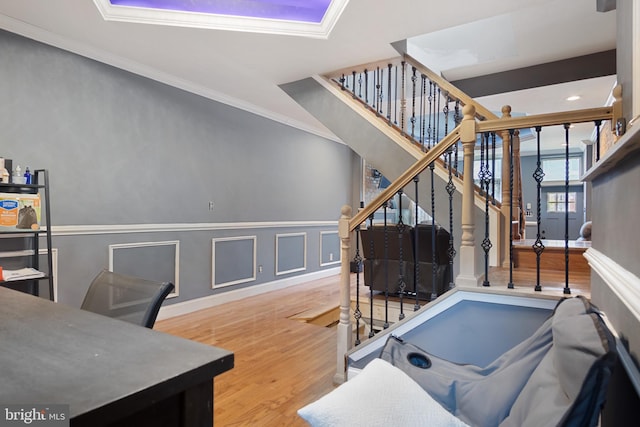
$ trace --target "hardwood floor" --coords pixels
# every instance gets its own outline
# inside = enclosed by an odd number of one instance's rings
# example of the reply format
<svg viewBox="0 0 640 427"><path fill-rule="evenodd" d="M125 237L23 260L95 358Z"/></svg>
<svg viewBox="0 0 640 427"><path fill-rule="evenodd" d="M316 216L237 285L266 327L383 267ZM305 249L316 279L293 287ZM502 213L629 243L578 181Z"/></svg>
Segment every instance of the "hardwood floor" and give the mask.
<svg viewBox="0 0 640 427"><path fill-rule="evenodd" d="M217 426L302 426L308 425L295 413L298 409L332 390L336 363L336 340L335 329L290 319L306 311L339 305L339 275L307 283L157 322L154 329L233 351L235 355L235 368L216 378L214 385L214 421ZM535 270L514 269L515 292L534 293ZM563 297L564 272L545 272L543 276L543 292ZM589 275L571 274L571 296L580 295L590 296ZM491 287L505 287L509 279L508 270L492 269L490 273Z"/></svg>
<svg viewBox="0 0 640 427"><path fill-rule="evenodd" d="M203 310L193 313L156 322L155 329L179 336L234 351L236 364L233 369L216 378L214 384L214 421L216 426L304 426L308 425L295 413L298 409L332 390L336 364L336 342L335 329L289 319L301 312L319 307L337 306L339 302L339 276L333 276L293 287Z"/></svg>

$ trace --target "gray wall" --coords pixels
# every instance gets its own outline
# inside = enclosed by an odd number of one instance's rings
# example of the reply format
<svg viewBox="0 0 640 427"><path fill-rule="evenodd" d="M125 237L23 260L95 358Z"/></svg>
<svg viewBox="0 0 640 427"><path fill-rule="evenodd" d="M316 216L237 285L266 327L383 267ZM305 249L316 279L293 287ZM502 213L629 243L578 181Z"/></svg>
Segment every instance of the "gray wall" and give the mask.
<svg viewBox="0 0 640 427"><path fill-rule="evenodd" d="M275 236L278 232L307 232L308 258L305 273L320 270L320 231L338 227L327 223L338 220L341 206L359 198L353 192L354 153L345 146L244 111L0 30L0 154L25 168L48 168L51 182L51 213L53 226L107 225L116 227L131 224L235 224L222 230L202 231L138 232L88 235L71 232L54 237L53 246L58 249L59 301L78 305L91 278L107 264L108 244L115 243L180 240L180 297L169 302L181 301L231 289L211 289L211 238L225 236L258 236L257 263L265 266L254 282L243 286L275 280ZM209 210L209 201L215 202L213 211ZM233 264L217 267L233 269ZM312 222L326 224L321 228Z"/></svg>

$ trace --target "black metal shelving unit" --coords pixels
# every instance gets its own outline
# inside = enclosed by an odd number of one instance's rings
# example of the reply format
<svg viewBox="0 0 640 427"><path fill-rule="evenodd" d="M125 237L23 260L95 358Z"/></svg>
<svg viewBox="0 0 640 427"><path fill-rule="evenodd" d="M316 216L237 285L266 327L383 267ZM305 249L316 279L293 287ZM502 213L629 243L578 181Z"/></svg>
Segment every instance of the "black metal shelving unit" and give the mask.
<svg viewBox="0 0 640 427"><path fill-rule="evenodd" d="M0 227L0 265L7 269L17 269L27 267L32 267L44 273L44 277L7 281L0 281L0 285L25 292L36 296L40 296L40 285L43 281L48 283L49 300L54 300L53 266L52 249L49 182L47 169L38 169L33 172L31 184L5 183L0 183L0 193L21 194L40 194L40 226L36 229L11 229L7 227ZM45 243L46 267L41 265L40 260L41 239L43 236Z"/></svg>

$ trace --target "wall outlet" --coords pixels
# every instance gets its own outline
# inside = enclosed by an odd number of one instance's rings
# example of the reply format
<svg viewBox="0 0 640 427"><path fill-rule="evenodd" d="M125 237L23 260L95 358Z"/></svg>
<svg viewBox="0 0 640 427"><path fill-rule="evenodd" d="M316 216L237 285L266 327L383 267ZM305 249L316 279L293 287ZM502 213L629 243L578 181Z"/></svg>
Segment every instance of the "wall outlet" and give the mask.
<svg viewBox="0 0 640 427"><path fill-rule="evenodd" d="M329 253L329 261L333 261L334 255L333 253Z"/></svg>
<svg viewBox="0 0 640 427"><path fill-rule="evenodd" d="M260 265L258 267L258 272L261 273L262 273L263 269L263 267L264 266Z"/></svg>
<svg viewBox="0 0 640 427"><path fill-rule="evenodd" d="M208 207L209 211L214 211L214 203L213 201L209 201L208 203Z"/></svg>

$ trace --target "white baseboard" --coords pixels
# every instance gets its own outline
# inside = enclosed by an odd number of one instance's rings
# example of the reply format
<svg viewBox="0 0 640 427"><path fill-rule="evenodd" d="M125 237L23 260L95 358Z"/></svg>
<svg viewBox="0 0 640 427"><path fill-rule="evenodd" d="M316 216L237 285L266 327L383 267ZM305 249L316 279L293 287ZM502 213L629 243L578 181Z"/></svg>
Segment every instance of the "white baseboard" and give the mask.
<svg viewBox="0 0 640 427"><path fill-rule="evenodd" d="M589 248L584 254L593 271L600 276L607 285L616 295L620 300L629 310L632 315L640 322L640 278L635 275L602 253L593 248Z"/></svg>
<svg viewBox="0 0 640 427"><path fill-rule="evenodd" d="M258 295L272 291L278 290L315 280L331 276L340 274L340 267L327 269L311 273L283 279L230 291L225 292L161 307L158 315L157 320L162 320L208 308L249 297Z"/></svg>

